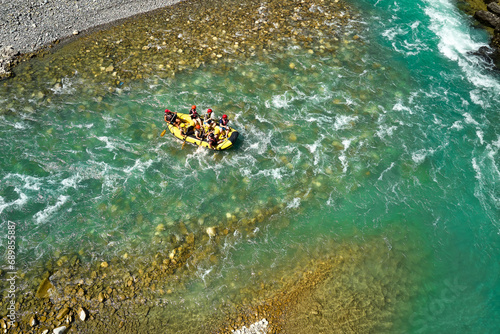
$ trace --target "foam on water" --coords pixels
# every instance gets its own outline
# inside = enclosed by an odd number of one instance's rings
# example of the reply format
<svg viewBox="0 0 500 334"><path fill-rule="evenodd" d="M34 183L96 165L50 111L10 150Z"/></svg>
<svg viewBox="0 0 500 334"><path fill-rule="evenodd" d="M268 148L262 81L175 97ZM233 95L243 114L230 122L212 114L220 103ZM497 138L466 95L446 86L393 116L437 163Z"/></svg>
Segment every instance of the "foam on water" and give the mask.
<svg viewBox="0 0 500 334"><path fill-rule="evenodd" d="M459 13L454 3L448 0L440 0L438 1L424 1L426 5L425 12L431 19L430 29L435 32L439 39L439 49L443 55L453 61L457 62L465 73L469 81L477 87L482 88L495 89L493 90L500 93L500 86L499 82L489 75L483 72L479 66L478 60L469 53L476 51L481 47L487 45L484 41L480 42L476 42L472 37L471 28L467 25L463 14ZM472 101L481 105L487 101L472 91L471 96Z"/></svg>
<svg viewBox="0 0 500 334"><path fill-rule="evenodd" d="M69 198L70 197L66 196L61 195L53 205L47 207L41 211L37 212L33 217L37 225L43 223L55 213L66 203Z"/></svg>

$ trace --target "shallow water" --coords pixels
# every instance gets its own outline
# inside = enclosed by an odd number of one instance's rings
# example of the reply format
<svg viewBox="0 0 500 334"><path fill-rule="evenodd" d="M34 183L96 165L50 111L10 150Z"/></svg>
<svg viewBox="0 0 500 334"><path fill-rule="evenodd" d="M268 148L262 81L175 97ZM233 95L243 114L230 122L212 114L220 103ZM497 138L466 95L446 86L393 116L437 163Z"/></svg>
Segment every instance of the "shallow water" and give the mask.
<svg viewBox="0 0 500 334"><path fill-rule="evenodd" d="M307 48L292 45L280 52L262 53L244 60L202 66L171 78L155 77L132 81L104 94L94 95L78 75L64 78L61 84L47 83L48 94L40 95L40 87L18 93L4 86L0 95L5 108L0 123L2 149L0 197L0 213L4 230L8 219L17 222L17 262L22 272L42 271L47 261L78 253L83 261L102 261L126 255L135 259L168 247L186 231L202 234L208 226L232 226L235 230L207 261L197 263L188 282L166 301L204 319L222 305L247 305L264 299L281 288L282 277L292 277L320 262L343 256L347 264L334 265L313 298L298 304L299 312L290 318L288 332L299 332L304 326L318 330L428 333L435 332L498 332L499 325L499 163L497 154L500 147L498 109L500 86L499 77L484 69L481 63L466 53L487 42L487 35L470 28L467 19L445 0L434 2L355 1L361 16L359 39L356 33L347 34L326 53L318 43ZM194 102L201 111L211 107L219 117L225 112L241 135L238 144L228 152L214 152L186 145L170 136L160 137L164 108L185 112ZM302 307L307 313L315 302L322 304L322 315L315 320L300 318ZM251 228L241 223L244 218L258 220ZM176 322L183 317L179 314L169 315ZM189 330L179 322L174 328Z"/></svg>

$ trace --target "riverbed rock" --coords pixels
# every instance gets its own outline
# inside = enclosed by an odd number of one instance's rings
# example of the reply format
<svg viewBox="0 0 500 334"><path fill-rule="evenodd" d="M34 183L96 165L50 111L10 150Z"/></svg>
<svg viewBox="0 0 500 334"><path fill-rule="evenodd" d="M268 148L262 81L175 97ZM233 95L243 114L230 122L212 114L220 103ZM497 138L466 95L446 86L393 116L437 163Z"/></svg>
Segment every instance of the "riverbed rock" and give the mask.
<svg viewBox="0 0 500 334"><path fill-rule="evenodd" d="M38 323L38 319L37 321L36 315L34 315L30 318L29 323L31 327L33 327L37 325Z"/></svg>
<svg viewBox="0 0 500 334"><path fill-rule="evenodd" d="M57 321L58 320L62 320L69 312L69 308L67 306L65 307L64 307L60 310L56 316Z"/></svg>
<svg viewBox="0 0 500 334"><path fill-rule="evenodd" d="M215 227L208 227L206 230L207 235L210 237L214 237L216 235L216 231Z"/></svg>
<svg viewBox="0 0 500 334"><path fill-rule="evenodd" d="M61 327L54 328L53 331L54 334L62 334L66 331L67 327L65 326L59 326Z"/></svg>
<svg viewBox="0 0 500 334"><path fill-rule="evenodd" d="M36 293L36 297L41 298L45 298L49 297L49 291L54 288L54 287L47 276L41 283Z"/></svg>

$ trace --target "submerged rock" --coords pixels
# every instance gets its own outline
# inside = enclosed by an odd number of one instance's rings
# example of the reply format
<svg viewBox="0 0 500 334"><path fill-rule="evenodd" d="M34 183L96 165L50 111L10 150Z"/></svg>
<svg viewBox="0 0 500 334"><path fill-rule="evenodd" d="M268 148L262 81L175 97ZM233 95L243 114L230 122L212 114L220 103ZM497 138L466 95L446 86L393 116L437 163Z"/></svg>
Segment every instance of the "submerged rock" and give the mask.
<svg viewBox="0 0 500 334"><path fill-rule="evenodd" d="M208 227L206 230L207 235L210 237L214 237L216 235L216 231L215 227Z"/></svg>
<svg viewBox="0 0 500 334"><path fill-rule="evenodd" d="M47 276L41 283L36 293L36 297L41 298L45 298L49 297L49 291L54 288L54 287Z"/></svg>
<svg viewBox="0 0 500 334"><path fill-rule="evenodd" d="M69 313L69 309L68 307L64 307L64 308L60 310L56 317L57 320L61 320Z"/></svg>

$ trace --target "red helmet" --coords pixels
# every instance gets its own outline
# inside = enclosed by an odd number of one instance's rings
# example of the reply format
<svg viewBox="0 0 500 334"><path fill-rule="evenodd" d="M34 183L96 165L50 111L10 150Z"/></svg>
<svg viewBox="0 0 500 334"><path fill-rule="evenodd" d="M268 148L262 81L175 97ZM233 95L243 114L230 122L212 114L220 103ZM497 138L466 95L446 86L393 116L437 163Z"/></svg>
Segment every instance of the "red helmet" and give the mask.
<svg viewBox="0 0 500 334"><path fill-rule="evenodd" d="M191 109L196 109L196 105L192 105Z"/></svg>
<svg viewBox="0 0 500 334"><path fill-rule="evenodd" d="M212 109L208 109L207 112L208 113L212 113Z"/></svg>
<svg viewBox="0 0 500 334"><path fill-rule="evenodd" d="M167 109L165 109L165 113L170 113L171 111Z"/></svg>
<svg viewBox="0 0 500 334"><path fill-rule="evenodd" d="M225 114L221 117L226 118L227 118L227 115Z"/></svg>

